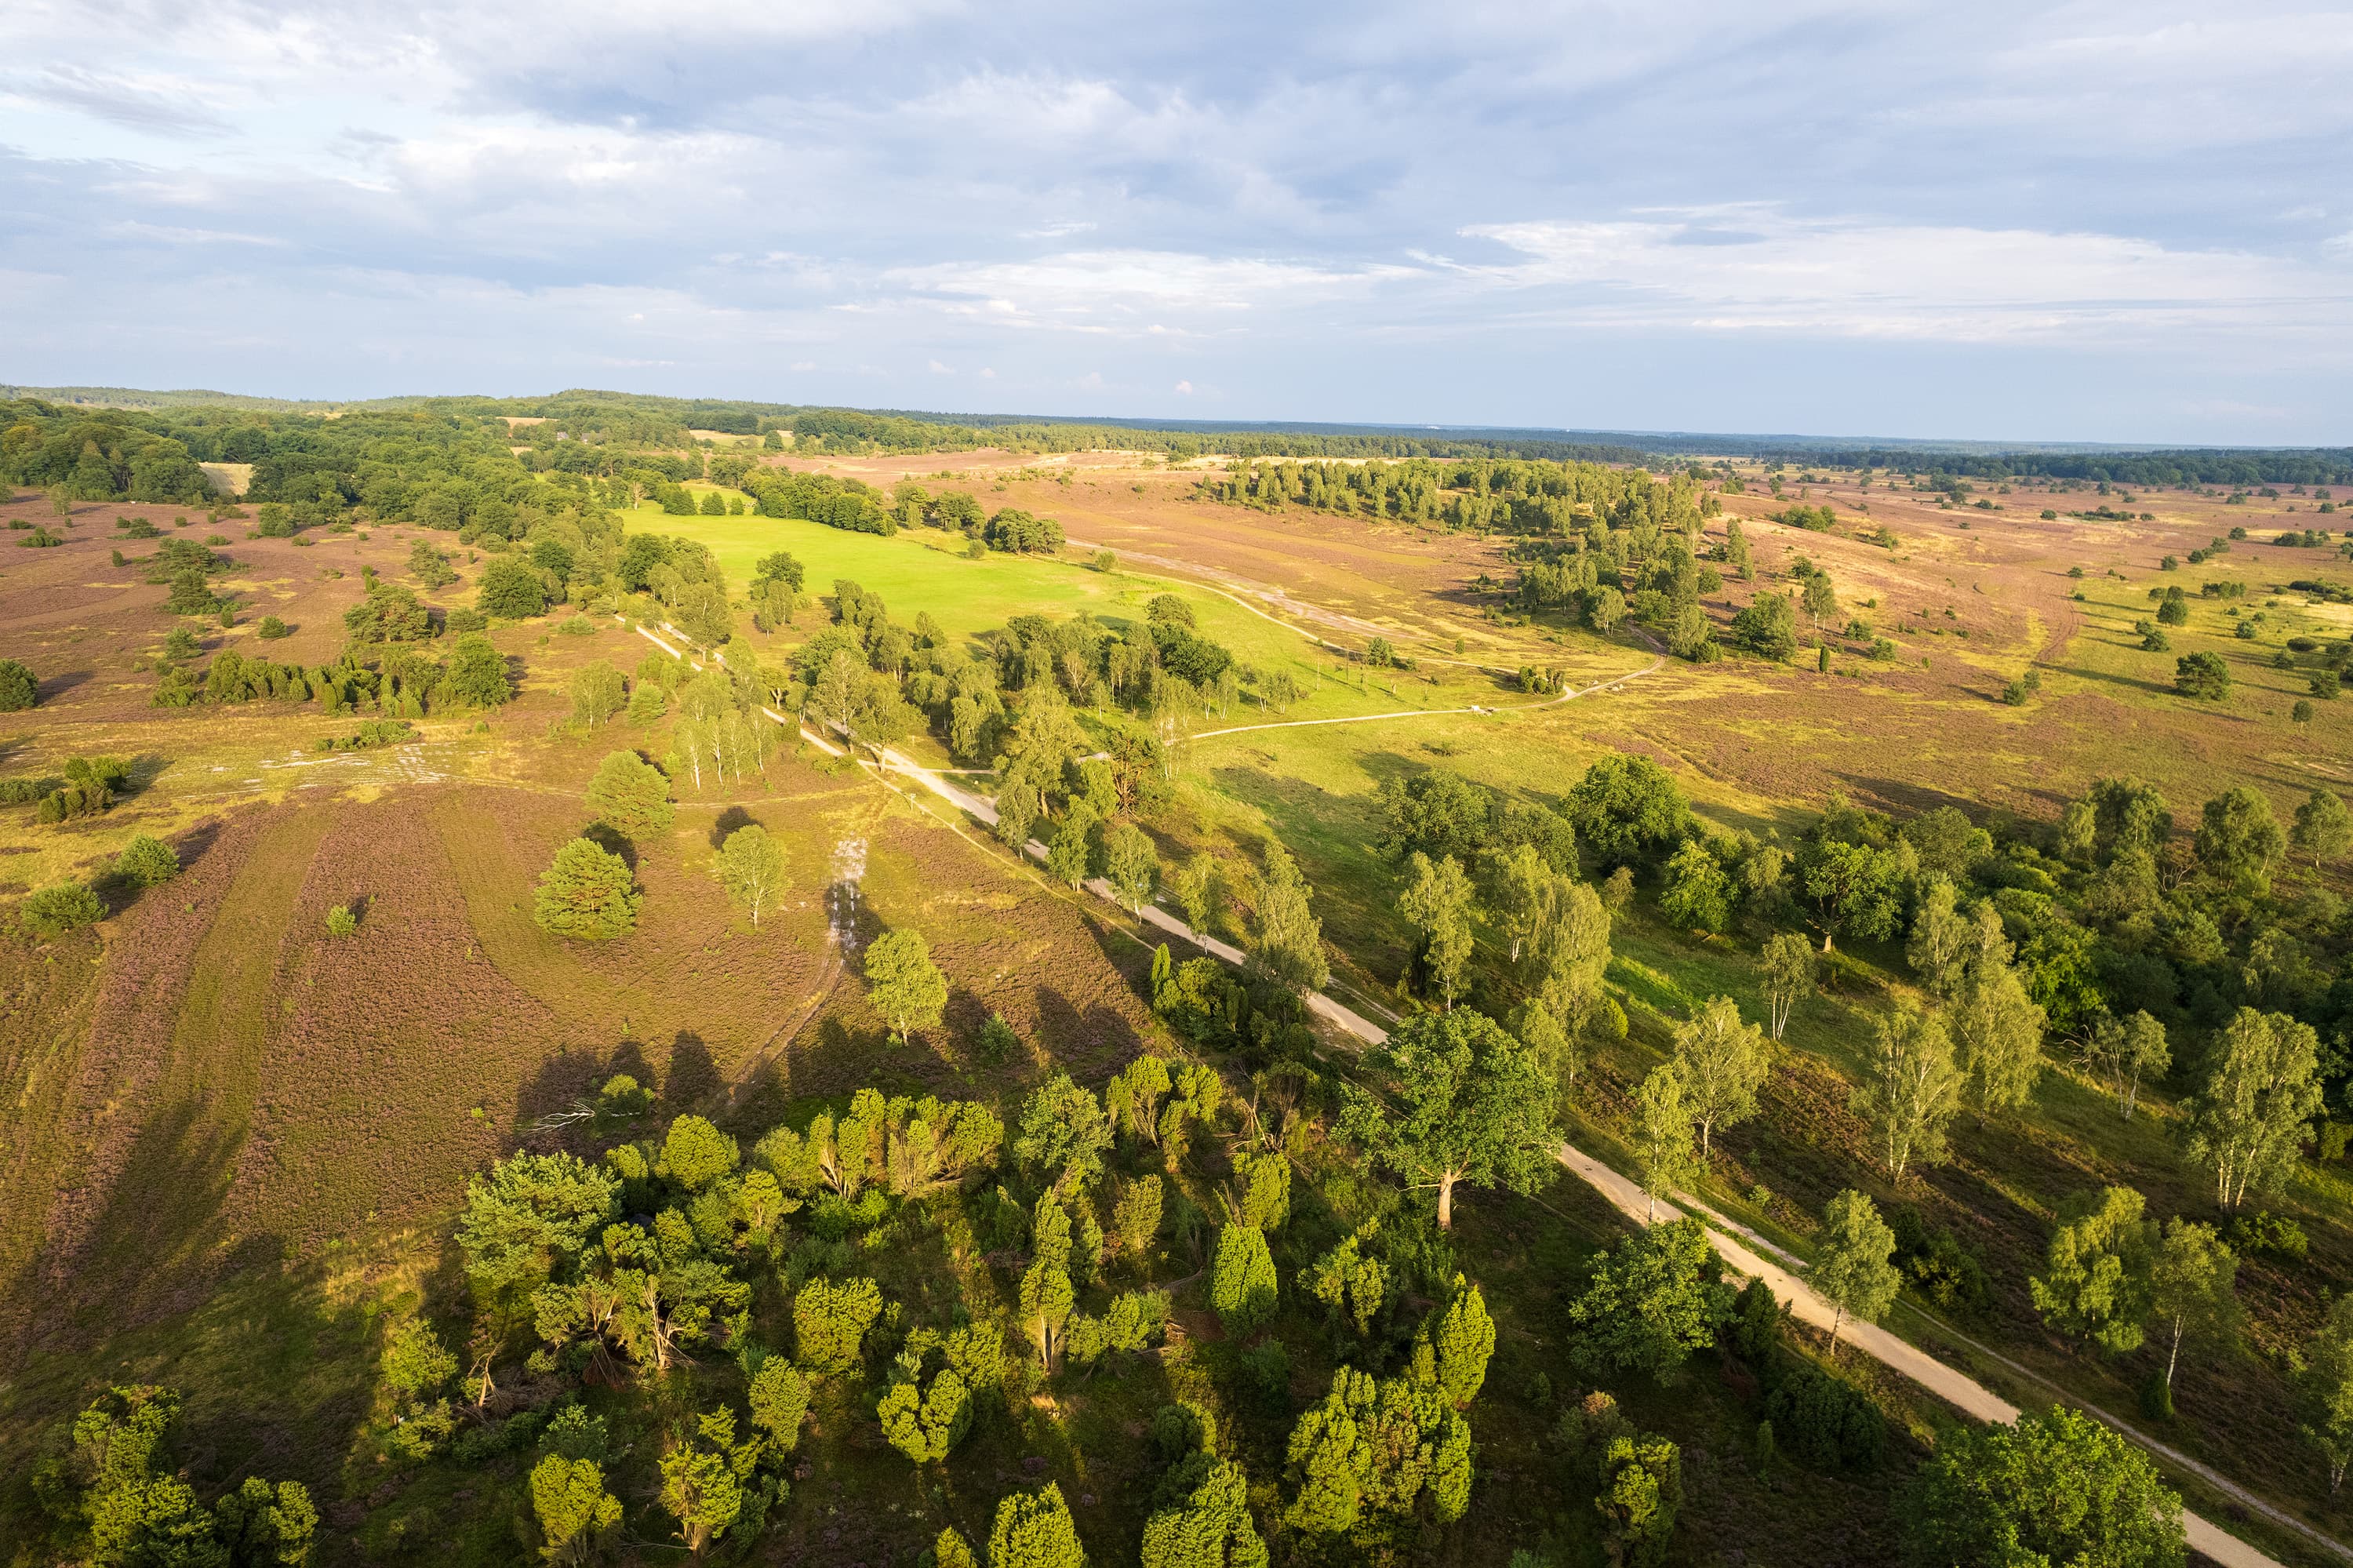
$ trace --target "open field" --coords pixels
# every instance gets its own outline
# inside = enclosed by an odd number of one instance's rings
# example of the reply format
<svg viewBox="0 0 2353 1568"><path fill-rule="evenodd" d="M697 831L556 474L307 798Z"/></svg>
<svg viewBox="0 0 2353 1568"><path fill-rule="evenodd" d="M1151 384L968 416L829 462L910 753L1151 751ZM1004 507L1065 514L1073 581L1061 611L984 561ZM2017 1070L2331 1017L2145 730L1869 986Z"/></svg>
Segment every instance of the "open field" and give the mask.
<svg viewBox="0 0 2353 1568"><path fill-rule="evenodd" d="M114 890L96 930L0 952L0 1452L23 1455L105 1383L148 1378L188 1390L191 1467L208 1485L256 1468L307 1481L330 1516L321 1562L512 1561L533 1543L516 1462L385 1468L369 1448L380 1319L417 1310L459 1324L466 1289L449 1224L469 1177L515 1147L597 1149L615 1139L550 1121L625 1070L659 1097L639 1137L691 1110L751 1138L861 1086L1013 1101L1058 1068L1095 1087L1142 1051L1189 1052L1150 1003L1149 946L1126 920L816 751L789 742L747 780L679 788L671 828L627 846L644 913L625 941L563 942L532 920L533 882L591 816L582 790L607 751L672 755L677 718L571 725L570 680L591 662L635 671L651 645L614 615L498 622L490 636L521 682L509 705L428 715L406 745L322 755L313 743L359 720L271 701L173 710L150 705L168 618L118 516L220 545L235 624L200 624L205 652L328 663L369 572L399 582L418 538L452 549L459 581L421 596L437 609L470 603L494 555L405 524L265 539L171 506L79 505L60 547L0 553L0 651L41 676L41 705L0 716L0 775L37 776L99 751L132 761L131 789L104 816L53 826L0 806L0 894L101 874L134 833L171 840L186 869L144 895ZM1015 615L1089 615L1124 631L1165 591L1248 667L1294 669L1309 694L1279 715L1248 699L1173 755L1170 802L1145 822L1165 866L1203 848L1235 864L1285 845L1307 872L1338 996L1368 1011L1415 1012L1396 988L1419 950L1381 836L1380 786L1438 768L1549 810L1596 759L1629 753L1662 763L1707 823L1794 847L1835 795L1906 818L1945 804L2031 837L2102 775L2157 783L2184 821L2226 784L2253 784L2284 821L2310 789L2348 780L2346 703L2293 719L2318 664L2289 640L2342 641L2353 614L2286 584L2353 579L2334 552L2262 542L2316 520L2292 501L2147 493L2126 521L2040 520L2092 498L2012 492L1995 513L1842 481L1784 487L1840 509L1832 533L1775 523L1760 473L1721 503L1748 531L1758 575L1704 596L1716 631L1805 555L1838 586L1829 671L1729 656L1553 705L1520 694L1504 673L1535 663L1583 688L1651 666L1649 648L1514 602L1508 538L1297 510L1270 512L1198 500L1199 471L1108 452L1050 460L987 453L816 462L884 487L903 476L1056 518L1074 540L1060 558L964 555L963 539L919 526L885 538L786 519L620 514L627 527L705 544L739 590L762 556L790 549L818 597L848 577L977 651ZM2178 1152L2191 1039L2129 1124L2054 1036L2054 1065L2018 1112L1957 1120L1950 1163L1889 1183L1849 1102L1879 1018L1919 991L1897 940L1841 939L1825 993L1800 1005L1753 1121L1719 1132L1699 1192L1731 1216L1802 1252L1830 1196L1852 1186L1954 1234L1987 1270L1988 1298L1964 1310L1909 1298L1890 1325L1966 1366L1974 1354L1929 1315L2083 1399L2130 1414L2156 1351L2098 1358L2046 1330L2025 1286L2069 1193L2126 1181L2160 1214L2211 1214L2211 1183ZM864 1393L824 1394L772 1560L899 1561L950 1520L972 1533L1007 1488L1057 1479L1103 1561L1133 1562L1152 1480L1135 1438L1173 1393L1226 1409L1253 1478L1282 1476L1284 1434L1334 1366L1320 1319L1293 1299L1278 1327L1294 1359L1270 1399L1197 1293L1180 1287L1167 1351L1048 1391L984 1427L933 1489L882 1443ZM1432 1537L1429 1561L1481 1565L1541 1541L1565 1563L1600 1561L1590 1493L1546 1436L1581 1381L1564 1358L1567 1305L1620 1224L1590 1192L1562 1182L1538 1201L1469 1196L1451 1254L1487 1291L1501 1340L1478 1420L1480 1492L1469 1522ZM1749 1562L1881 1563L1895 1550L1889 1495L1945 1419L1917 1391L1846 1365L1893 1424L1882 1472L1756 1471L1756 1392L1733 1361L1613 1388L1632 1415L1682 1444L1688 1492L1677 1563L1736 1537ZM2249 1255L2239 1276L2250 1353L2184 1362L2164 1439L2328 1531L2325 1469L2295 1433L2289 1362L2353 1279L2353 1193L2341 1165L2310 1159L2263 1204L2309 1234L2306 1256ZM1581 1147L1633 1164L1636 1086L1708 996L1762 1012L1753 925L1711 938L1664 919L1648 866L1615 927L1607 991L1629 1020L1568 1093L1565 1120ZM904 1210L869 1243L886 1296L923 1320L1009 1309L1018 1250L984 1245L953 1207ZM1320 1134L1296 1150L1295 1216L1275 1247L1284 1281L1388 1201ZM856 953L886 929L923 930L949 986L944 1022L894 1044L858 980ZM716 843L748 821L783 842L792 886L755 930L710 878ZM611 1387L587 1390L644 1447L613 1470L637 1539L657 1533L655 1441L691 1398L682 1382L641 1411ZM2279 916L2324 961L2342 945L2336 874L2283 869ZM1467 1001L1500 1017L1519 996L1498 932L1482 925ZM822 598L771 638L737 615L737 651L776 663L828 620ZM2209 651L2232 669L2227 703L2176 695L2173 659ZM1233 1168L1207 1142L1180 1190L1213 1213ZM2177 584L2189 609L2158 654L2132 628ZM769 1274L751 1310L771 1343L788 1338L786 1298ZM1377 673L1349 656L1387 635L1415 667ZM22 1466L0 1489L0 1522L33 1517ZM1194 1232L1159 1277L1197 1278L1208 1262ZM1004 1062L980 1054L992 1013L1022 1042ZM0 517L53 522L46 499L20 493ZM2186 558L2236 526L2253 535L2201 564ZM1354 1054L1325 1041L1316 1070L1346 1076ZM2015 706L2001 690L2031 667L2041 686ZM359 912L355 938L326 932L335 905Z"/></svg>

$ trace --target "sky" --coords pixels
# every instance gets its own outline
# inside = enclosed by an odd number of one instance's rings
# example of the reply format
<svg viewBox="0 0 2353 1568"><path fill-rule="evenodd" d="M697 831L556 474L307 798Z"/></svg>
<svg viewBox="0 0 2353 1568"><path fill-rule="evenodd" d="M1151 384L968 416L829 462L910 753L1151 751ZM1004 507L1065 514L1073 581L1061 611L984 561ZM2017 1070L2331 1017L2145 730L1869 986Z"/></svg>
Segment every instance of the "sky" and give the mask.
<svg viewBox="0 0 2353 1568"><path fill-rule="evenodd" d="M350 0L331 8L248 0L14 0L0 11L0 382L185 387L334 399L411 393L527 395L569 387L942 411L2006 440L2346 444L2353 432L2353 5L1891 3L1171 4L1149 7L919 0L703 0L693 5Z"/></svg>

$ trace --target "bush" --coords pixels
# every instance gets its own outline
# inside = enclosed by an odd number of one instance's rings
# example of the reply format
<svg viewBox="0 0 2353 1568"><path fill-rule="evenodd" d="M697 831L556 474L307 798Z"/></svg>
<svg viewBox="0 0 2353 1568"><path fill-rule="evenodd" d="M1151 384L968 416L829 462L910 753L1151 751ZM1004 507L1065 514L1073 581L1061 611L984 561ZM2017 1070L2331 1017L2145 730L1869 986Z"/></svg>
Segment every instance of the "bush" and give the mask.
<svg viewBox="0 0 2353 1568"><path fill-rule="evenodd" d="M675 809L669 798L670 781L660 769L629 751L613 751L604 758L586 790L587 803L597 812L599 819L633 842L666 831L672 822Z"/></svg>
<svg viewBox="0 0 2353 1568"><path fill-rule="evenodd" d="M2185 655L2177 660L2176 690L2182 695L2199 700L2218 700L2227 695L2232 683L2228 667L2219 654L2200 652Z"/></svg>
<svg viewBox="0 0 2353 1568"><path fill-rule="evenodd" d="M59 780L52 777L19 777L0 781L0 805L26 805L41 801L59 787Z"/></svg>
<svg viewBox="0 0 2353 1568"><path fill-rule="evenodd" d="M257 629L257 635L262 640L276 640L282 639L291 634L292 628L280 618L273 615L262 618Z"/></svg>
<svg viewBox="0 0 2353 1568"><path fill-rule="evenodd" d="M643 896L633 887L630 871L623 858L582 837L564 844L536 886L533 920L553 936L601 941L625 935L632 930Z"/></svg>
<svg viewBox="0 0 2353 1568"><path fill-rule="evenodd" d="M518 620L544 613L548 602L545 586L537 571L522 560L510 556L492 561L482 574L476 603L482 615Z"/></svg>
<svg viewBox="0 0 2353 1568"><path fill-rule="evenodd" d="M2268 1211L2233 1220L2228 1230L2226 1238L2242 1255L2260 1252L2298 1262L2307 1257L2309 1239L2297 1222L2291 1218L2272 1215Z"/></svg>
<svg viewBox="0 0 2353 1568"><path fill-rule="evenodd" d="M454 647L442 688L459 702L476 708L502 705L514 695L514 685L507 672L504 659L486 637L477 632L460 637Z"/></svg>
<svg viewBox="0 0 2353 1568"><path fill-rule="evenodd" d="M1990 1298L1989 1280L1982 1263L1947 1231L1929 1228L1917 1208L1901 1204L1889 1212L1886 1218L1896 1243L1892 1260L1903 1271L1906 1282L1942 1308L1977 1311L1985 1308Z"/></svg>
<svg viewBox="0 0 2353 1568"><path fill-rule="evenodd" d="M563 634L575 636L586 636L594 635L596 630L596 624L584 615L575 614L561 623L557 630Z"/></svg>
<svg viewBox="0 0 2353 1568"><path fill-rule="evenodd" d="M176 853L171 847L153 836L142 834L133 838L119 855L114 868L116 876L125 883L143 888L158 885L177 875L181 868Z"/></svg>
<svg viewBox="0 0 2353 1568"><path fill-rule="evenodd" d="M1787 1361L1767 1396L1765 1412L1772 1423L1778 1445L1818 1469L1871 1469L1878 1465L1884 1444L1884 1419L1871 1400L1858 1389L1805 1361Z"/></svg>
<svg viewBox="0 0 2353 1568"><path fill-rule="evenodd" d="M93 925L104 916L104 908L93 892L86 885L74 881L61 881L27 895L19 906L19 921L26 930L42 937L54 937Z"/></svg>
<svg viewBox="0 0 2353 1568"><path fill-rule="evenodd" d="M22 711L35 707L39 700L37 682L28 666L15 659L0 659L0 712Z"/></svg>
<svg viewBox="0 0 2353 1568"><path fill-rule="evenodd" d="M331 937L341 938L354 935L359 924L357 916L348 906L337 905L329 909L325 917L325 928Z"/></svg>
<svg viewBox="0 0 2353 1568"><path fill-rule="evenodd" d="M451 608L445 616L445 630L451 634L482 631L488 627L488 618L479 609L463 606Z"/></svg>

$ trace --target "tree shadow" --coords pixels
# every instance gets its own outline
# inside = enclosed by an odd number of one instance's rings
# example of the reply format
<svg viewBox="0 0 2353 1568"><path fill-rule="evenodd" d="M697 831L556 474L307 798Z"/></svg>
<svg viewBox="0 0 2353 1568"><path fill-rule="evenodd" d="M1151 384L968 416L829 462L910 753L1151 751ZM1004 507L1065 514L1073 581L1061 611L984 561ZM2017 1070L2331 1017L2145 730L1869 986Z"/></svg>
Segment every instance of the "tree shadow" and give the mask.
<svg viewBox="0 0 2353 1568"><path fill-rule="evenodd" d="M697 1033L683 1029L677 1033L671 1048L661 1089L663 1106L674 1111L685 1109L714 1095L723 1084L721 1074L708 1046Z"/></svg>
<svg viewBox="0 0 2353 1568"><path fill-rule="evenodd" d="M638 864L638 852L633 841L608 823L599 821L583 827L578 836L596 844L606 851L621 858L634 874Z"/></svg>
<svg viewBox="0 0 2353 1568"><path fill-rule="evenodd" d="M94 668L59 673L39 679L37 685L39 702L46 703L71 693L97 678Z"/></svg>
<svg viewBox="0 0 2353 1568"><path fill-rule="evenodd" d="M729 805L719 812L708 835L708 842L713 850L721 849L729 836L741 828L759 824L741 804Z"/></svg>

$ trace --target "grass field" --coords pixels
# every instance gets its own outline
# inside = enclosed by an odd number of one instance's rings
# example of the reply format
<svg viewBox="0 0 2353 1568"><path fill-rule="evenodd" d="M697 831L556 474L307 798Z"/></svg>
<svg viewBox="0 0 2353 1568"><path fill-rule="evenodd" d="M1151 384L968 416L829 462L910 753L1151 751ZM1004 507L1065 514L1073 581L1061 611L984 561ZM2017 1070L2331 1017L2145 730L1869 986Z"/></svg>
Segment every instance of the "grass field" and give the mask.
<svg viewBox="0 0 2353 1568"><path fill-rule="evenodd" d="M62 549L0 552L0 651L41 671L43 705L0 717L0 772L38 773L97 750L133 758L136 789L96 822L51 828L0 807L5 892L100 872L135 832L181 845L184 877L140 898L119 895L97 934L0 945L0 1453L16 1460L106 1382L144 1377L189 1390L194 1471L208 1482L257 1466L310 1481L331 1510L325 1562L512 1563L531 1546L513 1468L387 1477L355 1459L382 1314L456 1305L448 1221L467 1178L617 1068L746 1130L856 1086L993 1096L1064 1067L1090 1085L1169 1034L1142 998L1149 950L1123 920L812 751L772 757L765 776L682 795L674 830L632 849L647 913L629 940L601 948L551 939L529 917L533 879L586 818L582 787L608 749L666 750L665 725L568 730L568 680L591 660L633 669L650 645L617 622L573 637L548 620L495 629L523 684L509 708L425 721L417 745L320 758L311 743L344 722L272 704L171 712L149 707L164 590L109 557L116 514L172 525L172 508L84 508ZM1674 662L1620 689L1536 709L1479 666L1560 666L1580 686L1644 667L1646 649L1522 613L1476 583L1510 575L1498 541L1356 519L1210 506L1186 498L1194 476L1103 454L1056 463L970 455L826 463L881 484L905 473L1052 516L1123 563L986 555L921 528L884 539L790 520L628 514L628 525L705 543L739 586L763 555L790 549L818 596L843 577L967 637L1028 613L1131 622L1166 591L1250 665L1294 668L1312 693L1280 716L1247 704L1209 729L1420 710L1378 722L1250 728L1182 747L1174 808L1151 824L1165 855L1290 846L1309 874L1342 997L1390 1008L1411 948L1373 795L1392 776L1446 767L1527 801L1555 802L1596 757L1629 750L1668 765L1709 822L1789 840L1833 792L1902 813L1945 803L2042 822L2100 773L2152 778L2183 812L2229 781L2257 784L2283 817L2316 781L2348 781L2347 703L2292 721L2314 667L2274 668L2290 637L2344 637L2348 616L2284 585L2345 570L2327 553L2247 542L2201 566L2158 567L2240 524L2266 539L2290 514L2185 495L2140 497L2154 521L2045 524L2036 496L1980 514L1841 483L1810 491L1897 533L1894 549L1770 522L1764 495L1725 497L1747 520L1761 575L1708 599L1719 625L1805 552L1899 653L1879 662L1836 635L1831 666ZM2175 1092L2160 1086L2132 1124L2063 1062L2020 1115L1957 1125L1955 1160L1898 1191L1875 1178L1846 1098L1876 1017L1913 986L1897 948L1846 943L1829 991L1799 1010L1756 1120L1720 1135L1704 1192L1743 1223L1803 1249L1831 1193L1854 1184L1960 1234L1989 1267L1990 1301L1952 1325L2076 1395L2131 1415L2150 1354L2095 1360L2045 1333L2025 1293L2059 1202L2078 1188L2128 1180L2159 1213L2200 1211L2200 1178L2175 1153ZM943 1496L921 1491L860 1408L824 1408L777 1560L895 1562L1014 1484L1057 1478L1105 1562L1127 1562L1145 1509L1134 1432L1170 1392L1199 1387L1233 1404L1253 1478L1278 1476L1288 1417L1249 1404L1236 1352L1194 1302L1179 1352L1070 1389L1057 1420L1025 1407L982 1435ZM1574 1382L1560 1356L1563 1304L1619 1224L1594 1196L1563 1182L1538 1202L1471 1199L1455 1248L1495 1307L1503 1341L1482 1407L1480 1503L1433 1559L1471 1568L1543 1538L1572 1563L1598 1560L1588 1485L1564 1474L1544 1434ZM1751 1563L1884 1563L1893 1550L1887 1496L1939 1419L1903 1386L1872 1385L1902 1436L1893 1471L1858 1478L1753 1467L1754 1408L1734 1381L1697 1368L1683 1385L1620 1391L1637 1414L1685 1445L1688 1562L1736 1538ZM2353 1192L2341 1168L2311 1161L2268 1205L2311 1233L2308 1260L2249 1259L2250 1355L2185 1364L2168 1441L2327 1528L2318 1462L2294 1434L2287 1358L2353 1278ZM1759 1012L1753 941L1670 929L1644 889L1619 926L1609 982L1631 1025L1577 1088L1569 1125L1588 1148L1623 1153L1636 1085L1694 1002L1722 993ZM306 542L237 539L229 576L247 609L206 645L323 662L367 567L397 578L417 530L383 526ZM896 1046L828 942L852 882L857 940L903 925L926 930L951 986L945 1023ZM912 1220L875 1266L909 1301L1004 1300L1018 1272ZM714 842L751 820L785 842L793 887L754 931L708 875ZM1287 1277L1365 1201L1337 1167L1316 1166L1282 1263ZM2221 705L2174 694L2175 656L2221 652L2236 687ZM2190 612L2163 655L2138 647L2149 588L2181 584ZM1377 627L1418 666L1372 676L1316 641L1356 650ZM1029 1054L991 1066L973 1048L991 1012L1015 1024ZM0 1537L31 1515L23 1463L0 1483ZM825 621L817 606L752 647L777 657ZM1287 1409L1312 1399L1329 1361L1300 1353ZM466 602L485 562L461 552L441 606ZM653 1478L642 1455L626 1482L647 1530ZM2042 686L2017 707L2000 690L2031 664ZM325 933L333 904L362 911L355 938ZM273 650L253 637L263 611L294 623ZM1970 1359L1915 1315L1894 1325ZM2247 583L2243 599L2200 598L2215 579ZM47 1560L17 1531L11 1565Z"/></svg>

